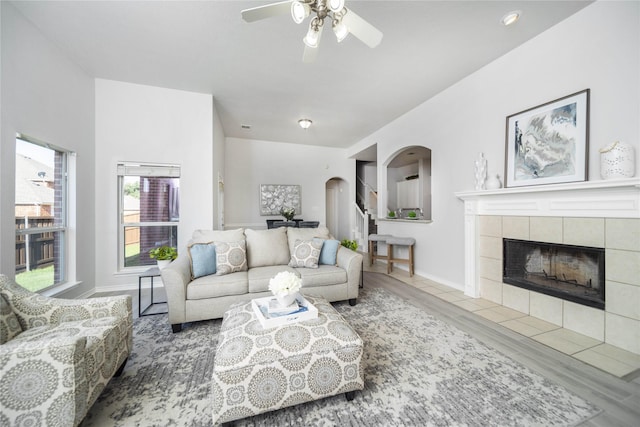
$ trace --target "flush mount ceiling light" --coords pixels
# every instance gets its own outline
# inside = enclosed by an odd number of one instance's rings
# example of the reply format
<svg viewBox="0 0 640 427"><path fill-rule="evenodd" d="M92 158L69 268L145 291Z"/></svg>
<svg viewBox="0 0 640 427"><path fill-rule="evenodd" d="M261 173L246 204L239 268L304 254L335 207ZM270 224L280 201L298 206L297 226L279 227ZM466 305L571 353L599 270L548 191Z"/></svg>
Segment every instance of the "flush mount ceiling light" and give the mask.
<svg viewBox="0 0 640 427"><path fill-rule="evenodd" d="M316 56L325 19L330 20L332 28L338 42L343 41L349 34L353 35L371 48L376 47L381 41L384 34L345 6L345 0L288 0L280 2L243 10L242 17L247 23L283 14L290 13L294 22L300 24L313 13L316 15L311 18L307 33L303 40L305 47L303 58L303 62L313 62Z"/></svg>
<svg viewBox="0 0 640 427"><path fill-rule="evenodd" d="M310 119L304 118L299 120L298 121L298 125L299 123L300 127L306 130L307 129L311 126L312 122Z"/></svg>
<svg viewBox="0 0 640 427"><path fill-rule="evenodd" d="M517 22L519 19L522 13L521 11L517 10L518 11L513 11L509 12L502 17L501 22L504 26L508 26L513 24Z"/></svg>

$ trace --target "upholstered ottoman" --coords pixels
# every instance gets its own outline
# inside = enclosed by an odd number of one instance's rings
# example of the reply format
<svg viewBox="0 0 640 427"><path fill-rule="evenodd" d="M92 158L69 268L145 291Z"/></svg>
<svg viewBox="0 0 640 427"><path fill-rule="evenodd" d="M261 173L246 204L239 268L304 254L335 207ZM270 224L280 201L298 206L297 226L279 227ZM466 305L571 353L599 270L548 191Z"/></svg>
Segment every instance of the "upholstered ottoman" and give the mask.
<svg viewBox="0 0 640 427"><path fill-rule="evenodd" d="M324 298L305 296L318 310L318 318L264 330L252 309L251 301L231 306L224 316L215 356L212 380L213 418L214 424L231 421L345 392L348 400L353 399L353 391L364 389L364 377L362 363L363 343L360 337L336 310Z"/></svg>

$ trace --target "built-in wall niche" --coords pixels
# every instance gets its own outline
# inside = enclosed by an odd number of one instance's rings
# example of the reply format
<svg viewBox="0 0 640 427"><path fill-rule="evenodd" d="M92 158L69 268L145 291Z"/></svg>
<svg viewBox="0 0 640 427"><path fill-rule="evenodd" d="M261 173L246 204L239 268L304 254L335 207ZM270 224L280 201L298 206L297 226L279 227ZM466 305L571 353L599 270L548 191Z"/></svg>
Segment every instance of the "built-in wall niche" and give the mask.
<svg viewBox="0 0 640 427"><path fill-rule="evenodd" d="M411 211L416 212L418 219L431 220L431 149L421 146L411 146L403 149L395 154L386 165L387 179L387 211L394 211L397 218L406 218Z"/></svg>

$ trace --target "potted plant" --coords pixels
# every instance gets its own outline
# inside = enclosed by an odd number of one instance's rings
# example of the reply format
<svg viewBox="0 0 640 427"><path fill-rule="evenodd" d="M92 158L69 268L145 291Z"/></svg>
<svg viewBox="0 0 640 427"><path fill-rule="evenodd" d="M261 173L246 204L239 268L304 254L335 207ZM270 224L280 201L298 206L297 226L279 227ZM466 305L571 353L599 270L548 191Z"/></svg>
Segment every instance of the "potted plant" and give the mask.
<svg viewBox="0 0 640 427"><path fill-rule="evenodd" d="M396 215L395 211L389 211L387 217L390 218L395 218L396 216Z"/></svg>
<svg viewBox="0 0 640 427"><path fill-rule="evenodd" d="M286 220L287 221L292 221L295 215L295 209L293 208L287 208L283 207L280 209L280 213Z"/></svg>
<svg viewBox="0 0 640 427"><path fill-rule="evenodd" d="M416 219L417 217L417 215L415 211L410 211L410 213L409 211L407 215L408 217L408 218L412 219Z"/></svg>
<svg viewBox="0 0 640 427"><path fill-rule="evenodd" d="M149 253L150 258L156 259L157 264L159 269L166 267L172 260L176 259L178 254L176 248L164 245L150 250Z"/></svg>
<svg viewBox="0 0 640 427"><path fill-rule="evenodd" d="M357 251L358 245L356 241L354 240L343 239L341 242L341 245L345 247L354 251Z"/></svg>

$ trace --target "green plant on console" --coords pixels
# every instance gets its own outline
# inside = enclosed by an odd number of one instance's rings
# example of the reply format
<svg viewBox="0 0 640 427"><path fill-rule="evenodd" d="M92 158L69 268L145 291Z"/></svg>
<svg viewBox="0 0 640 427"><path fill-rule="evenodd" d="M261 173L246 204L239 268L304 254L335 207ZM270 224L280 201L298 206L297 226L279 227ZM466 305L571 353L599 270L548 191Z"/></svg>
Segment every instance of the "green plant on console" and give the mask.
<svg viewBox="0 0 640 427"><path fill-rule="evenodd" d="M389 211L387 216L390 218L395 218L396 216L396 215L395 211Z"/></svg>
<svg viewBox="0 0 640 427"><path fill-rule="evenodd" d="M149 253L150 258L158 260L172 260L176 259L178 254L176 248L164 245L150 250Z"/></svg>
<svg viewBox="0 0 640 427"><path fill-rule="evenodd" d="M341 241L341 245L345 247L354 251L356 251L358 247L357 241L353 240L344 239Z"/></svg>
<svg viewBox="0 0 640 427"><path fill-rule="evenodd" d="M407 216L410 218L416 218L417 216L416 212L415 211L412 211L408 212Z"/></svg>
<svg viewBox="0 0 640 427"><path fill-rule="evenodd" d="M282 207L280 210L280 214L288 221L294 220L293 219L295 215L295 209L293 208L288 208Z"/></svg>

